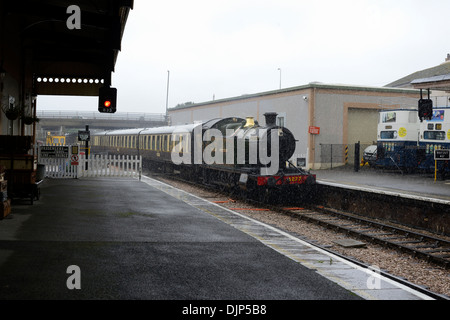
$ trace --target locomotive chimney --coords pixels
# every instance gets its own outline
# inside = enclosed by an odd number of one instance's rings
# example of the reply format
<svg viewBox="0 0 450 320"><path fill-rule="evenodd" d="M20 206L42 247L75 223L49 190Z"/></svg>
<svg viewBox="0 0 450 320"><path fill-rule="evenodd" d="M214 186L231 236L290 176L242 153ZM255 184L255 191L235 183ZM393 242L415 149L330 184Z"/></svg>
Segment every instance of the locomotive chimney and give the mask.
<svg viewBox="0 0 450 320"><path fill-rule="evenodd" d="M276 118L278 114L275 112L269 112L264 114L266 123L266 126L275 126L276 124Z"/></svg>

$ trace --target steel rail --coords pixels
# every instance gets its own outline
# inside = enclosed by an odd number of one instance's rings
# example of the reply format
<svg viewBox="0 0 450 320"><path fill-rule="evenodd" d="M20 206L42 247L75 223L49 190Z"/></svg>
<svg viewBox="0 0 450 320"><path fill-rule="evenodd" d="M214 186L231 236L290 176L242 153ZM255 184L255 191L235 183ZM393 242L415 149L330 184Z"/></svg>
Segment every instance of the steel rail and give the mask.
<svg viewBox="0 0 450 320"><path fill-rule="evenodd" d="M292 210L272 207L272 210L278 211L303 220L317 224L336 231L342 232L355 237L390 248L396 249L440 266L446 268L450 268L450 241L417 232L354 216L328 208L316 208L307 211L303 210ZM353 224L342 224L350 220ZM439 256L435 253L446 253Z"/></svg>

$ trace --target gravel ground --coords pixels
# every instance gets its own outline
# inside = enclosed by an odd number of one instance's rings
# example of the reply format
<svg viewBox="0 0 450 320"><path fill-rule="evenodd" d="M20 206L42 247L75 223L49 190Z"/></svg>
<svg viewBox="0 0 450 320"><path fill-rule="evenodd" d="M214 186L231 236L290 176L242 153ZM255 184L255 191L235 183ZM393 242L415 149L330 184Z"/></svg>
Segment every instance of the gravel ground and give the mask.
<svg viewBox="0 0 450 320"><path fill-rule="evenodd" d="M225 195L213 191L209 191L189 184L160 177L158 179L176 187L238 212L254 219L279 228L307 240L329 248L334 251L369 265L378 267L378 268L398 277L404 278L413 283L427 288L433 292L449 296L450 298L450 270L435 266L406 254L400 253L394 250L386 249L378 245L367 243L366 247L362 248L344 248L334 243L334 240L345 238L352 238L347 236L310 223L293 218L276 212L268 211L257 211L250 205L242 201L231 199Z"/></svg>

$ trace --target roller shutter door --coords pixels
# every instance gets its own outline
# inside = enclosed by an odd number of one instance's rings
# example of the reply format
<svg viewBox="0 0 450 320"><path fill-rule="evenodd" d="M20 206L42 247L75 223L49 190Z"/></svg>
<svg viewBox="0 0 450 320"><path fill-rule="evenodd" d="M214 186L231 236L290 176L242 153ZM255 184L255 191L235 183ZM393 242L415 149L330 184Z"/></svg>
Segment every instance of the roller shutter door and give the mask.
<svg viewBox="0 0 450 320"><path fill-rule="evenodd" d="M370 109L364 109L350 108L348 112L348 144L352 144L356 143L360 141L362 145L369 145L377 141L377 127L379 114L378 110Z"/></svg>

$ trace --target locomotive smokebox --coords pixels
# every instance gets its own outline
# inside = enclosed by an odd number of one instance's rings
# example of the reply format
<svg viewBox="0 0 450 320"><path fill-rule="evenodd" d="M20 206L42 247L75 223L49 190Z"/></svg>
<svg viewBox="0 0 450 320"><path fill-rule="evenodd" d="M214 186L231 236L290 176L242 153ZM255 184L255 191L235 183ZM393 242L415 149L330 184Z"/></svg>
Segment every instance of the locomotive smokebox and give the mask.
<svg viewBox="0 0 450 320"><path fill-rule="evenodd" d="M275 112L269 112L264 114L266 123L266 126L275 126L276 124L276 118L278 114Z"/></svg>

